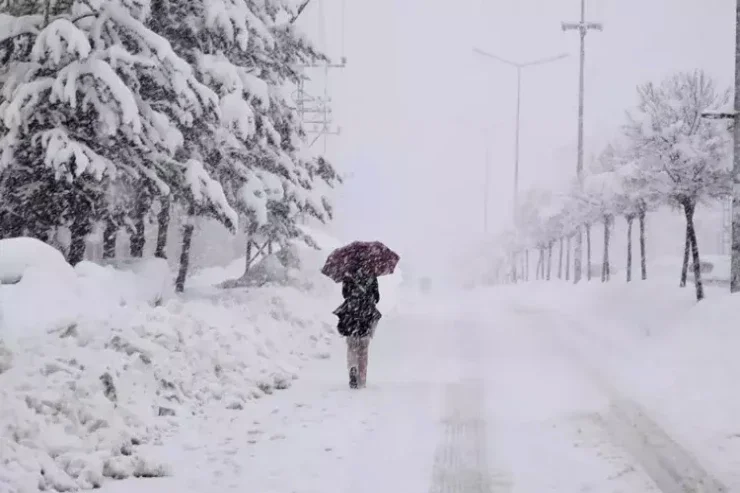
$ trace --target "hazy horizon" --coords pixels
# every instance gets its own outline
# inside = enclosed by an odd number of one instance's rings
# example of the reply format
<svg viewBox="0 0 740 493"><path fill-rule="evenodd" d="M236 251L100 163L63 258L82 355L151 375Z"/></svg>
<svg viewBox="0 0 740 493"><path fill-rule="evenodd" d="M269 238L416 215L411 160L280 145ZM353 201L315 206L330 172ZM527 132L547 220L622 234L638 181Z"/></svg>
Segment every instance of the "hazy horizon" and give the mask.
<svg viewBox="0 0 740 493"><path fill-rule="evenodd" d="M567 52L570 58L523 71L521 122L520 190L532 186L560 186L574 176L577 128L578 34L561 30L560 22L579 19L579 0L555 0L543 3L532 0L467 0L450 9L449 2L422 0L359 2L346 0L344 53L349 61L345 69L332 71L329 80L336 123L343 127L342 135L329 137L328 154L342 172L350 175L336 198L337 221L331 228L348 238L380 238L412 256L415 262L432 268L440 258L459 252L461 245L483 239L484 133L488 135L491 160L489 233L506 225L511 212L513 172L516 70L472 53L476 47L513 60L524 61ZM588 0L587 19L604 23L604 32L591 32L587 38L586 89L586 153L596 153L618 132L626 110L634 103L636 85L683 70L704 69L723 85L731 83L733 73L734 7L732 0L683 1ZM341 0L313 0L299 23L336 60L342 55ZM321 70L315 72L314 93L322 90ZM321 36L319 15L323 9L325 32Z"/></svg>

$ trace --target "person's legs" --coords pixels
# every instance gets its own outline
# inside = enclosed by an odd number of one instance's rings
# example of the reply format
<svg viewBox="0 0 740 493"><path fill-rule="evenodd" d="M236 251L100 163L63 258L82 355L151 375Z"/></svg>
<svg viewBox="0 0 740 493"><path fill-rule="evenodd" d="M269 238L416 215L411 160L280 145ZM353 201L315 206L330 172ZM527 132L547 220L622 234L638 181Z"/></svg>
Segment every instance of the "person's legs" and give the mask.
<svg viewBox="0 0 740 493"><path fill-rule="evenodd" d="M371 338L369 337L363 337L358 340L358 348L357 352L358 364L358 385L361 389L366 386L368 359L369 345Z"/></svg>
<svg viewBox="0 0 740 493"><path fill-rule="evenodd" d="M347 369L358 366L357 353L357 349L358 341L356 337L350 336L346 336L347 350Z"/></svg>
<svg viewBox="0 0 740 493"><path fill-rule="evenodd" d="M350 382L349 383L351 388L357 388L358 384L358 378L360 359L360 348L361 342L360 338L353 336L346 337L347 345L347 362L349 373Z"/></svg>

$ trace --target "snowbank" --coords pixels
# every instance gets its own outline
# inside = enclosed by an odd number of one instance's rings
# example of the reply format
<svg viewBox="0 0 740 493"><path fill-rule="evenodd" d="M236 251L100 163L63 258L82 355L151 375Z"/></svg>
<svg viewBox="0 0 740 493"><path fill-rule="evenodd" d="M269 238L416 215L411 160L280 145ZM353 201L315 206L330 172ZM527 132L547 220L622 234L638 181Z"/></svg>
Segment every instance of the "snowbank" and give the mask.
<svg viewBox="0 0 740 493"><path fill-rule="evenodd" d="M248 408L249 402L290 386L307 360L327 357L335 332L332 311L337 301L326 294L336 287L310 275L300 287L275 286L258 289L218 290L204 280L224 281L227 268L200 272L200 281L184 297L174 297L171 292L172 276L164 261L151 260L110 267L83 262L74 269L37 266L27 267L17 284L0 286L0 456L0 492L23 493L40 489L62 491L95 487L108 478L163 476L170 470L147 452L177 431L182 416L208 415L211 408L228 409L236 413Z"/></svg>
<svg viewBox="0 0 740 493"><path fill-rule="evenodd" d="M45 243L33 238L22 237L0 240L0 284L13 284L19 282L29 268L39 268L52 269L69 274L71 268L60 251Z"/></svg>
<svg viewBox="0 0 740 493"><path fill-rule="evenodd" d="M63 258L57 259L52 256L53 261L47 262L43 259L22 270L22 277L16 284L9 286L0 286L0 335L9 345L16 344L21 339L32 339L65 329L82 318L86 320L102 320L121 307L144 305L153 306L173 296L172 277L166 262L160 259L150 259L126 262L116 269L111 266L104 267L88 262L82 262L73 269Z"/></svg>

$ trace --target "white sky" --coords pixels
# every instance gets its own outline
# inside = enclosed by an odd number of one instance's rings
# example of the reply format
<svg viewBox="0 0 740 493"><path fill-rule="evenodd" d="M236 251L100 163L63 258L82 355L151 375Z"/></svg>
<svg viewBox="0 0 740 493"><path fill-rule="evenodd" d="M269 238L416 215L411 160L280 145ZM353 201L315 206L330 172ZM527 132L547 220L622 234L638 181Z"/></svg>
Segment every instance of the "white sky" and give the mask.
<svg viewBox="0 0 740 493"><path fill-rule="evenodd" d="M341 137L330 137L329 154L341 171L352 174L336 199L337 219L335 226L344 238L379 239L396 248L406 260L412 259L426 268L443 265L451 252L483 236L484 135L488 136L492 165L489 231L506 225L512 197L516 70L472 54L473 46L519 61L568 52L569 59L523 72L521 127L521 189L536 183L553 185L574 176L577 127L578 34L560 31L561 20L578 20L580 0L346 0L344 49L349 65L329 78L336 122L344 128ZM588 0L587 18L605 23L605 31L587 35L586 108L586 150L597 151L617 132L626 109L634 102L635 85L681 70L704 69L727 85L733 77L735 0ZM304 29L321 42L332 57L341 55L341 0L314 0L301 21ZM325 34L321 35L319 13L324 10Z"/></svg>

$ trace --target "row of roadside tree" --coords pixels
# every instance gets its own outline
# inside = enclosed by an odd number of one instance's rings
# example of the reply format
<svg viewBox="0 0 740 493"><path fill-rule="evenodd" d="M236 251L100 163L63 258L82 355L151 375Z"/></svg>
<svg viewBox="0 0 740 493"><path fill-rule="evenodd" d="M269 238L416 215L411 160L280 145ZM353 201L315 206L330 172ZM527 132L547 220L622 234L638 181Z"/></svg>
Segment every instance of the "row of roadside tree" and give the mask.
<svg viewBox="0 0 740 493"><path fill-rule="evenodd" d="M610 240L615 221L620 218L627 223L627 282L632 280L633 224L639 231L640 277L647 280L646 243L648 239L646 216L660 207L669 206L681 212L685 219L685 234L680 240L685 249L680 284L686 286L688 267L692 265L698 301L704 297L700 266L700 254L694 222L696 207L727 198L731 192L731 175L732 135L726 121L704 118L707 113L725 111L731 102L732 90L718 88L716 83L702 71L675 74L658 83L647 83L637 88L638 104L629 111L621 132L592 162L581 183L575 181L569 189L560 191L533 189L527 192L517 212L518 229L507 233L510 271L509 280L520 280L531 250L537 252L536 278L547 279L563 276L563 261L568 276L573 241L575 234L585 234L587 277L591 279L592 252L591 237L595 226L600 226L603 236L601 280L608 281L611 277L609 254ZM553 252L557 248L557 271L553 266Z"/></svg>

